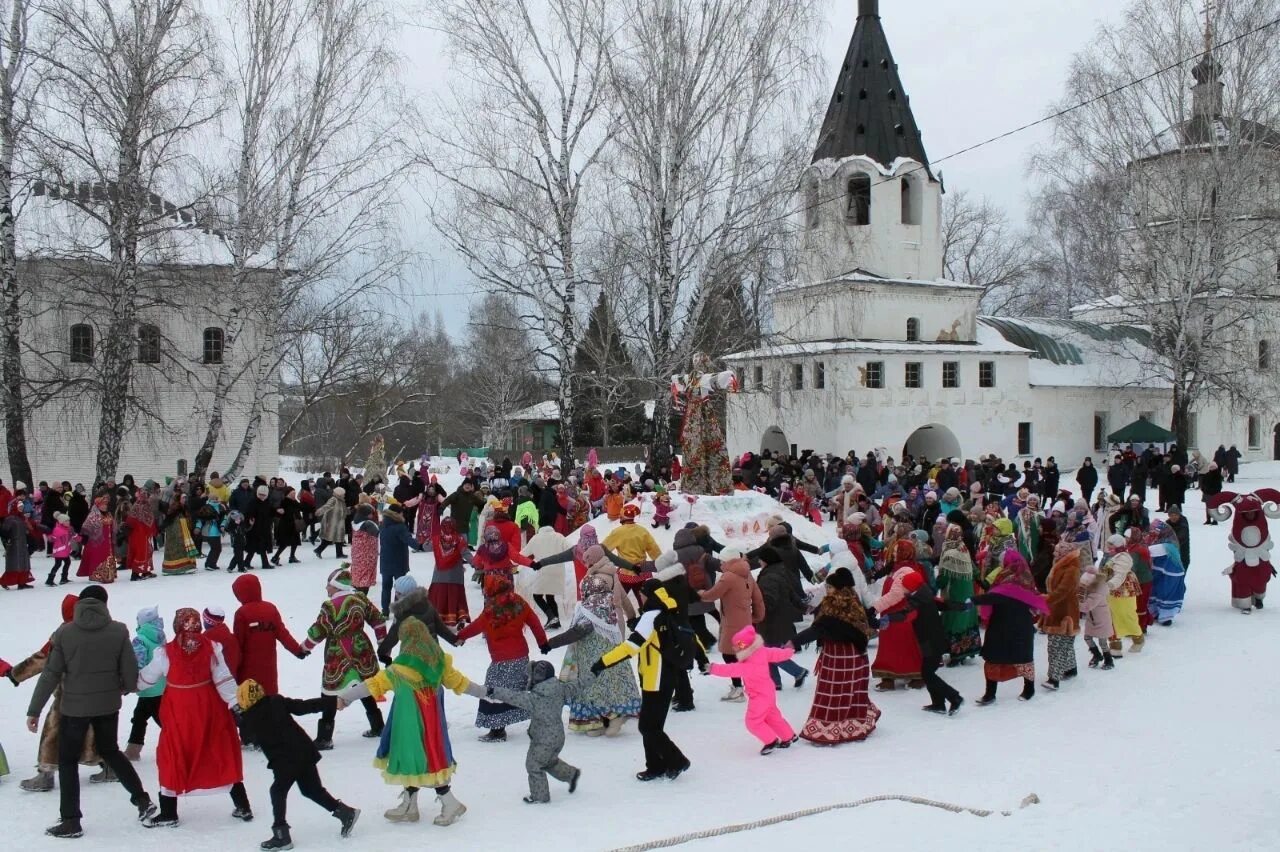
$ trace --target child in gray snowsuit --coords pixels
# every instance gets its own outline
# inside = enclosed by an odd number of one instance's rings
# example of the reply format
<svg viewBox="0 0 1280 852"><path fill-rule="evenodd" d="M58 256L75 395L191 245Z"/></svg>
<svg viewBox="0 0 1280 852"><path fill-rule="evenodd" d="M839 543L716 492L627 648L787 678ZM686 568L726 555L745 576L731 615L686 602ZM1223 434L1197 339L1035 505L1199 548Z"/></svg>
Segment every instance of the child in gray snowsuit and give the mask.
<svg viewBox="0 0 1280 852"><path fill-rule="evenodd" d="M567 784L569 793L574 793L582 771L560 759L560 753L565 743L565 731L562 712L565 705L575 699L578 692L585 684L581 682L564 682L556 678L554 666L544 659L532 663L529 690L515 690L498 687L483 688L485 698L503 702L527 711L532 715L529 729L530 743L526 758L530 794L522 799L528 804L550 802L548 774Z"/></svg>

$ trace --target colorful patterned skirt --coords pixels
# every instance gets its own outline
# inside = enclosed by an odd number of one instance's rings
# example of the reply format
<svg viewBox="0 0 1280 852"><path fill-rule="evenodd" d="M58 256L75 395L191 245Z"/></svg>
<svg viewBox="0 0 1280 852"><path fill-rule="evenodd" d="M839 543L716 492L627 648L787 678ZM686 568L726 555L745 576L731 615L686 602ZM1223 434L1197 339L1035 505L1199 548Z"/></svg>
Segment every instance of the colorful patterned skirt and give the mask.
<svg viewBox="0 0 1280 852"><path fill-rule="evenodd" d="M195 558L198 552L192 538L185 518L179 517L165 527L164 559L162 565L162 574L167 575L178 575L188 573L194 570L196 566Z"/></svg>
<svg viewBox="0 0 1280 852"><path fill-rule="evenodd" d="M519 690L527 689L529 681L529 660L527 656L513 660L491 663L486 671L485 686ZM503 703L481 699L474 726L485 729L495 729L502 728L530 719L528 711Z"/></svg>
<svg viewBox="0 0 1280 852"><path fill-rule="evenodd" d="M1034 662L1024 663L998 663L986 662L984 666L984 676L987 681L1002 682L1018 679L1035 680L1035 669Z"/></svg>
<svg viewBox="0 0 1280 852"><path fill-rule="evenodd" d="M456 768L449 737L443 694L441 688L412 690L401 687L396 691L388 718L381 735L373 764L381 771L386 784L432 788L448 784Z"/></svg>
<svg viewBox="0 0 1280 852"><path fill-rule="evenodd" d="M641 702L635 674L629 662L605 669L577 699L570 703L569 730L581 733L603 728L606 717L635 717L639 714ZM587 668L616 645L597 632L593 632L571 646L565 655L562 673L577 671L580 667Z"/></svg>
<svg viewBox="0 0 1280 852"><path fill-rule="evenodd" d="M865 655L858 652L853 643L829 642L823 643L815 668L815 674L817 679L812 707L800 733L804 739L818 745L832 745L863 740L873 732L881 713L869 696L870 665Z"/></svg>

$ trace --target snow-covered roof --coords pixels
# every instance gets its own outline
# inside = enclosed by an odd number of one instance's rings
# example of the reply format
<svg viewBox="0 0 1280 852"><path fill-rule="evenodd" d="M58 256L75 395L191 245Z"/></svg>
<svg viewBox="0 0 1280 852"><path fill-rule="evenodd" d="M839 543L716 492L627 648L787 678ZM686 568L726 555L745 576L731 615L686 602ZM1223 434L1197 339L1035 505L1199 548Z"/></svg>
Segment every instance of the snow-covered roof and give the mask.
<svg viewBox="0 0 1280 852"><path fill-rule="evenodd" d="M559 421L560 411L558 404L555 400L547 400L514 412L507 419L512 422L555 421Z"/></svg>
<svg viewBox="0 0 1280 852"><path fill-rule="evenodd" d="M1040 318L980 317L979 324L994 331L1010 342L1026 348L1032 353L1028 364L1028 381L1031 386L1054 387L1120 387L1139 386L1150 388L1162 386L1147 375L1144 368L1150 336L1147 330L1138 326L1119 324L1105 326L1071 319Z"/></svg>
<svg viewBox="0 0 1280 852"><path fill-rule="evenodd" d="M846 283L891 285L896 288L904 286L924 287L968 291L982 291L980 286L961 283L943 278L920 279L906 278L891 278L880 276L866 270L859 268L838 276L814 282L802 282L796 279L783 282L776 286L775 292L786 292Z"/></svg>
<svg viewBox="0 0 1280 852"><path fill-rule="evenodd" d="M1143 158L1154 157L1176 152L1205 151L1235 143L1256 144L1280 149L1280 131L1257 122L1236 117L1196 115L1187 120L1173 125L1156 135L1143 150Z"/></svg>
<svg viewBox="0 0 1280 852"><path fill-rule="evenodd" d="M110 259L109 235L105 227L89 211L107 204L115 187L97 183L54 184L38 180L14 203L19 209L16 231L17 254L21 258ZM139 245L139 259L145 265L224 266L232 263L231 252L223 236L215 230L199 224L192 212L152 194Z"/></svg>
<svg viewBox="0 0 1280 852"><path fill-rule="evenodd" d="M804 356L851 352L882 353L953 354L1002 354L1007 355L1028 354L1029 350L1008 341L996 331L979 325L976 334L977 339L971 343L916 342L848 339L793 343L783 343L765 346L724 356L724 360L733 361Z"/></svg>

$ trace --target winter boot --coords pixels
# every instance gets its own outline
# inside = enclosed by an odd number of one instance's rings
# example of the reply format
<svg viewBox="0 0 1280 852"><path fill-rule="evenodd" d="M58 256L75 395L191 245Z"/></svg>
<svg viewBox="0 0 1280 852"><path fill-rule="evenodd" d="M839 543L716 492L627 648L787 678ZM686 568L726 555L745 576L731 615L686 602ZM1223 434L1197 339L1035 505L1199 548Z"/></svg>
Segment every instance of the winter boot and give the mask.
<svg viewBox="0 0 1280 852"><path fill-rule="evenodd" d="M1024 679L1024 688L1019 696L1019 700L1024 701L1028 701L1035 697L1035 682L1031 679Z"/></svg>
<svg viewBox="0 0 1280 852"><path fill-rule="evenodd" d="M335 724L334 721L322 719L318 724L317 733L314 743L317 750L324 751L333 749L333 736Z"/></svg>
<svg viewBox="0 0 1280 852"><path fill-rule="evenodd" d="M886 692L895 690L895 683L893 679L889 678L883 678L873 687L877 691Z"/></svg>
<svg viewBox="0 0 1280 852"><path fill-rule="evenodd" d="M691 764L686 758L681 765L667 770L665 774L668 780L674 780L682 774L690 769Z"/></svg>
<svg viewBox="0 0 1280 852"><path fill-rule="evenodd" d="M1260 610L1264 608L1264 595L1253 595L1253 603L1254 607Z"/></svg>
<svg viewBox="0 0 1280 852"><path fill-rule="evenodd" d="M1089 648L1091 655L1091 659L1087 666L1094 668L1098 667L1104 659L1104 655L1096 645L1090 645Z"/></svg>
<svg viewBox="0 0 1280 852"><path fill-rule="evenodd" d="M30 792L48 792L55 789L54 772L38 769L37 773L32 777L21 781L19 785L22 790Z"/></svg>
<svg viewBox="0 0 1280 852"><path fill-rule="evenodd" d="M922 710L940 715L946 713L946 704L931 704L923 705Z"/></svg>
<svg viewBox="0 0 1280 852"><path fill-rule="evenodd" d="M1063 673L1062 678L1064 680L1072 679L1078 676L1078 669L1074 667Z"/></svg>
<svg viewBox="0 0 1280 852"><path fill-rule="evenodd" d="M142 748L142 744L129 743L124 751L125 755L131 761L136 762L140 760Z"/></svg>
<svg viewBox="0 0 1280 852"><path fill-rule="evenodd" d="M1113 658L1118 659L1123 658L1123 648L1121 638L1114 638L1109 640L1108 645L1109 650Z"/></svg>
<svg viewBox="0 0 1280 852"><path fill-rule="evenodd" d="M961 697L957 696L956 698L949 700L949 707L947 715L950 716L954 716L963 704L965 700Z"/></svg>
<svg viewBox="0 0 1280 852"><path fill-rule="evenodd" d="M575 769L573 774L568 782L568 792L571 794L575 793L582 773L580 769Z"/></svg>
<svg viewBox="0 0 1280 852"><path fill-rule="evenodd" d="M997 681L987 680L984 695L975 702L980 706L987 706L994 703L996 699Z"/></svg>
<svg viewBox="0 0 1280 852"><path fill-rule="evenodd" d="M79 819L64 819L55 825L47 829L45 833L49 836L58 838L71 839L83 836L83 831Z"/></svg>
<svg viewBox="0 0 1280 852"><path fill-rule="evenodd" d="M1053 691L1058 691L1060 684L1060 680L1053 678L1047 678L1045 682L1041 685L1046 689Z"/></svg>
<svg viewBox="0 0 1280 852"><path fill-rule="evenodd" d="M768 744L764 745L760 751L761 756L767 756L780 746L780 741L776 739Z"/></svg>
<svg viewBox="0 0 1280 852"><path fill-rule="evenodd" d="M286 824L272 827L272 838L260 844L260 849L265 850L289 850L293 849L293 845L290 834L290 827Z"/></svg>
<svg viewBox="0 0 1280 852"><path fill-rule="evenodd" d="M55 586L55 576L57 573L57 568L55 567L50 573L45 583L46 586L51 587Z"/></svg>
<svg viewBox="0 0 1280 852"><path fill-rule="evenodd" d="M99 772L91 775L89 779L90 783L109 783L118 781L117 776L106 763L101 763Z"/></svg>
<svg viewBox="0 0 1280 852"><path fill-rule="evenodd" d="M340 832L340 836L345 837L349 837L360 815L361 811L357 809L340 802L338 807L331 814L339 820L341 825Z"/></svg>
<svg viewBox="0 0 1280 852"><path fill-rule="evenodd" d="M728 702L741 702L745 700L745 697L743 688L738 686L732 686L721 700Z"/></svg>
<svg viewBox="0 0 1280 852"><path fill-rule="evenodd" d="M1113 656L1110 652L1104 654L1104 661L1101 668L1105 670L1111 670L1115 668Z"/></svg>
<svg viewBox="0 0 1280 852"><path fill-rule="evenodd" d="M136 807L139 821L145 821L155 816L158 810L148 794L144 793L133 797L132 796L130 802Z"/></svg>
<svg viewBox="0 0 1280 852"><path fill-rule="evenodd" d="M507 738L505 728L490 729L488 733L479 738L480 742L488 743L505 742Z"/></svg>
<svg viewBox="0 0 1280 852"><path fill-rule="evenodd" d="M417 803L417 790L412 791L406 790L401 793L399 804L395 807L384 812L384 817L389 821L399 823L411 822L415 823L419 821L420 816Z"/></svg>
<svg viewBox="0 0 1280 852"><path fill-rule="evenodd" d="M806 669L799 675L794 678L794 688L799 689L801 688L810 674L810 671Z"/></svg>
<svg viewBox="0 0 1280 852"><path fill-rule="evenodd" d="M1131 644L1128 650L1131 653L1139 653L1143 650L1145 643L1145 637L1141 636L1136 636L1131 639Z"/></svg>
<svg viewBox="0 0 1280 852"><path fill-rule="evenodd" d="M441 812L432 822L438 826L447 826L452 824L462 817L466 812L466 806L457 800L453 793L449 791L437 797L441 805Z"/></svg>
<svg viewBox="0 0 1280 852"><path fill-rule="evenodd" d="M605 735L609 737L618 737L622 732L627 720L625 716L615 716L608 719L605 725Z"/></svg>
<svg viewBox="0 0 1280 852"><path fill-rule="evenodd" d="M245 822L252 822L254 817L251 809L244 807L236 807L230 815L235 819Z"/></svg>

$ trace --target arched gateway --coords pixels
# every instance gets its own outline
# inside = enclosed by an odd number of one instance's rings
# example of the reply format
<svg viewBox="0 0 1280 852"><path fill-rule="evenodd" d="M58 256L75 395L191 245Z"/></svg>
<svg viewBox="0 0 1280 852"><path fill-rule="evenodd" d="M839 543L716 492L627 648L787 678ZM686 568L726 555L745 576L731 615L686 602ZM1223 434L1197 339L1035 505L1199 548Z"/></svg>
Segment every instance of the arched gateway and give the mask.
<svg viewBox="0 0 1280 852"><path fill-rule="evenodd" d="M960 444L954 433L944 425L935 423L923 426L917 429L908 437L903 449L903 456L910 455L918 458L922 457L931 460L943 458L956 458L961 456Z"/></svg>

